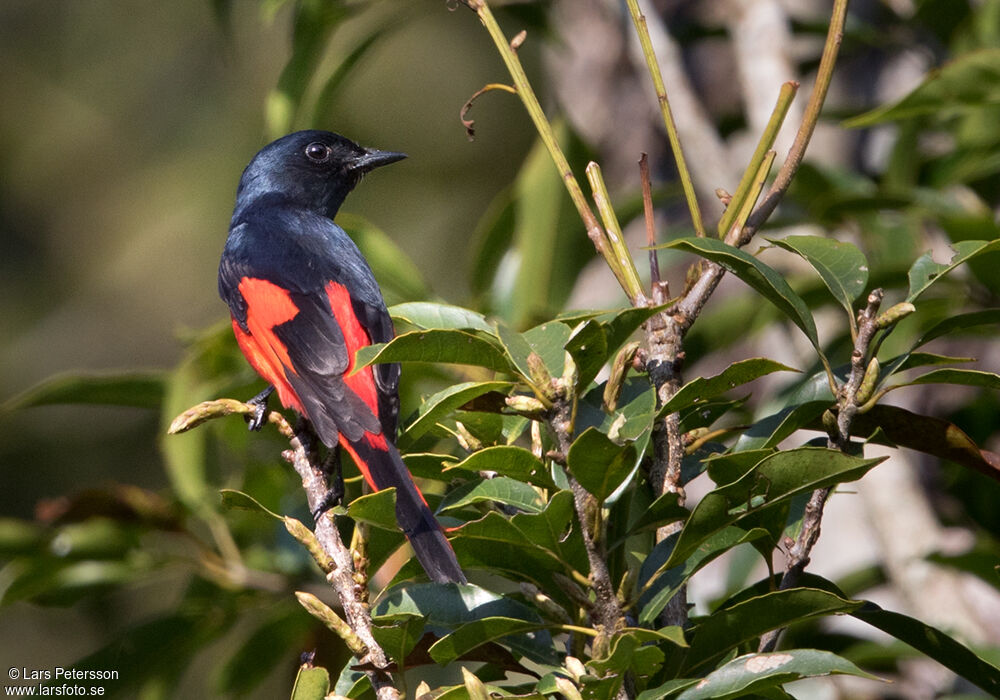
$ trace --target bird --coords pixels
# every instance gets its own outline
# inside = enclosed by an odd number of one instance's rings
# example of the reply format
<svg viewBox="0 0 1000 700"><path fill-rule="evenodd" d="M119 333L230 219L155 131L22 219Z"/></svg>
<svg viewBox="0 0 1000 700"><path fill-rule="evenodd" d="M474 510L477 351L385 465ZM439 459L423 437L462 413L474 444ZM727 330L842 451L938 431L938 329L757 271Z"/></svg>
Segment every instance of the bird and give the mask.
<svg viewBox="0 0 1000 700"><path fill-rule="evenodd" d="M375 276L356 244L333 220L345 198L368 171L402 160L406 154L363 147L345 137L328 131L308 130L288 134L263 147L246 166L238 184L235 206L219 267L219 294L229 307L236 342L249 363L270 386L251 400L256 410L249 418L250 428L259 430L266 418L268 397L275 391L284 407L293 409L309 422L339 468L339 448L351 455L371 489L396 488L396 518L430 580L441 583L468 582L443 531L395 447L399 408L399 364L381 364L354 371L355 353L362 346L390 341L394 336L393 324ZM338 502L343 492L342 481L338 494L335 486L328 501Z"/></svg>

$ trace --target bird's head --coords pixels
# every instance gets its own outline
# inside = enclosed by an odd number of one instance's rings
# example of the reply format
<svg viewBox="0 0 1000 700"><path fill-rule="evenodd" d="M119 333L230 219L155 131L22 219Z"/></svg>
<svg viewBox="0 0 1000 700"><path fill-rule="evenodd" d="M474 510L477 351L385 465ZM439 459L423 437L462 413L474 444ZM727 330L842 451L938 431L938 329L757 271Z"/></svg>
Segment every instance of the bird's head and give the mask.
<svg viewBox="0 0 1000 700"><path fill-rule="evenodd" d="M405 154L362 147L347 138L331 132L315 130L294 132L272 142L259 151L243 172L237 194L237 208L266 193L281 193L293 203L332 218L348 194L366 173L373 169L406 158Z"/></svg>

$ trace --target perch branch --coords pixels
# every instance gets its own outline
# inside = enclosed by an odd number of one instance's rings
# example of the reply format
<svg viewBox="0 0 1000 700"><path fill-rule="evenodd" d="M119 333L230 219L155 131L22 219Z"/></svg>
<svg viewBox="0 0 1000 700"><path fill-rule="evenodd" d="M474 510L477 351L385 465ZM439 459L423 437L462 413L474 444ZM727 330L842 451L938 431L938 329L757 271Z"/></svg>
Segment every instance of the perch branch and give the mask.
<svg viewBox="0 0 1000 700"><path fill-rule="evenodd" d="M379 700L399 700L401 695L392 678L388 657L373 636L373 623L366 600L365 578L355 573L352 551L342 541L331 514L325 513L316 520L314 534L323 555L317 561L327 573L327 579L338 595L347 626L337 624L323 606L305 605L312 615L322 614L323 621L339 635L358 658ZM282 453L283 458L291 464L301 478L310 511L316 513L320 508L329 490L325 474L315 455L280 413L271 410L267 418L290 443L290 449ZM253 405L231 399L221 399L202 403L185 411L173 420L168 430L169 435L184 432L208 420L234 414L252 415L256 409Z"/></svg>

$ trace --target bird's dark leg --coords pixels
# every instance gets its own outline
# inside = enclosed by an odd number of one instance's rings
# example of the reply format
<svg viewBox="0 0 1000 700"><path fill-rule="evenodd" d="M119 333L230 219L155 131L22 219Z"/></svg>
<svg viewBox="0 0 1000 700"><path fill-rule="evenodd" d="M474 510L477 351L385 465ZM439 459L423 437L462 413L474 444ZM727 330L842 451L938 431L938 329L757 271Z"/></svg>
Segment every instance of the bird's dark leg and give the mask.
<svg viewBox="0 0 1000 700"><path fill-rule="evenodd" d="M313 513L313 517L317 520L327 511L340 504L345 494L345 487L342 473L339 444L330 449L323 463L322 468L327 477L328 491Z"/></svg>
<svg viewBox="0 0 1000 700"><path fill-rule="evenodd" d="M268 409L268 400L270 396L276 388L272 385L269 386L247 402L255 408L253 414L246 416L249 430L256 431L260 431L266 421Z"/></svg>

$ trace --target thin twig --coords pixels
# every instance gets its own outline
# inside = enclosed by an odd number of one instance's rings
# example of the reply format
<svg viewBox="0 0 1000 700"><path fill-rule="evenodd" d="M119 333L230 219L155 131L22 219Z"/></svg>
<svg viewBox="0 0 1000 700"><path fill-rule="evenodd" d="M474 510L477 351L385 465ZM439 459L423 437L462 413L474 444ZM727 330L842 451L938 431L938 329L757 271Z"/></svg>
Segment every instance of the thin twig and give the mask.
<svg viewBox="0 0 1000 700"><path fill-rule="evenodd" d="M649 73L653 81L672 152L674 156L685 197L696 233L700 237L706 236L699 206L671 110L665 86L646 23L646 19L639 8L637 0L626 0L646 60Z"/></svg>
<svg viewBox="0 0 1000 700"><path fill-rule="evenodd" d="M653 207L651 179L647 153L643 152L640 157L639 162L640 178L646 230L646 241L649 248L648 255L650 270L651 286L653 290L652 297L656 297L656 288L661 280L657 249L655 249L656 241L654 212Z"/></svg>
<svg viewBox="0 0 1000 700"><path fill-rule="evenodd" d="M847 454L851 453L850 432L851 424L858 411L858 395L869 365L873 339L880 329L877 321L878 313L884 294L882 289L875 289L868 295L866 307L858 315L858 330L851 359L851 370L846 382L840 389L837 396L836 421L829 421L830 426L827 446ZM796 586L810 560L811 552L820 535L822 516L831 488L822 488L814 491L806 505L798 537L789 547L785 570L778 588L785 590ZM759 646L759 652L771 652L776 646L781 630L774 630L762 636Z"/></svg>
<svg viewBox="0 0 1000 700"><path fill-rule="evenodd" d="M831 81L834 67L842 40L847 10L848 0L835 0L831 16L831 21L817 73L815 85L806 108L802 124L796 135L794 142L772 186L760 204L750 217L737 245L745 245L770 216L786 192L803 159L821 112Z"/></svg>

